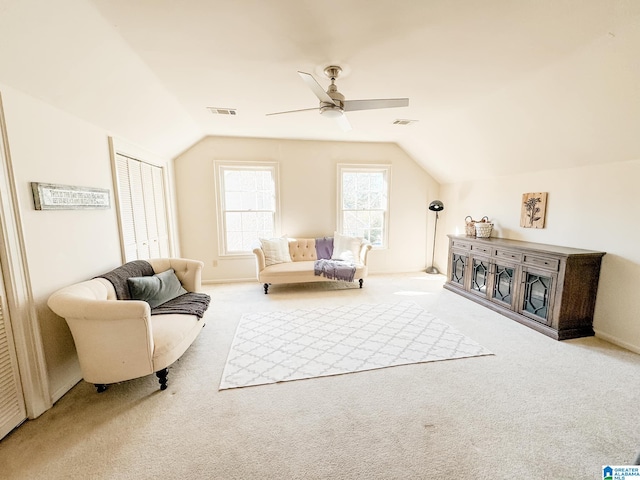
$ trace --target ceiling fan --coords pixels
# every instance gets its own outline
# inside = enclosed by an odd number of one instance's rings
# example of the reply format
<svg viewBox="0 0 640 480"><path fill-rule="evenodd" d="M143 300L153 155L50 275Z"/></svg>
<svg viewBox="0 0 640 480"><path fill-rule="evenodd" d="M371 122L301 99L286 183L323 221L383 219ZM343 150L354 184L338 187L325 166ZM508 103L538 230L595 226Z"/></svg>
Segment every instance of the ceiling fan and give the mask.
<svg viewBox="0 0 640 480"><path fill-rule="evenodd" d="M335 82L342 70L340 66L329 66L324 69L325 75L330 79L331 83L326 92L323 89L311 74L299 71L298 73L312 91L320 101L319 107L279 112L267 114L267 116L314 110L319 110L321 115L326 117L335 119L340 127L345 131L351 130L351 126L344 113L349 111L404 107L408 106L409 102L409 98L383 99L347 100L338 90Z"/></svg>

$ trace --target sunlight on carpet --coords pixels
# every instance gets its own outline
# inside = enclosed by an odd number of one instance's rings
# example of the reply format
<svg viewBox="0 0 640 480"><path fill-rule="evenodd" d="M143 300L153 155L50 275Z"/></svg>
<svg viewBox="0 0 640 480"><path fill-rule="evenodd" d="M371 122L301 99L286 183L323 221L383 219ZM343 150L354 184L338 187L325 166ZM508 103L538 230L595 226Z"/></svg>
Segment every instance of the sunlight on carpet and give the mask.
<svg viewBox="0 0 640 480"><path fill-rule="evenodd" d="M219 390L341 374L409 364L478 356L492 355L491 352L412 302L399 302L388 304L366 304L245 314L240 320L223 373Z"/></svg>

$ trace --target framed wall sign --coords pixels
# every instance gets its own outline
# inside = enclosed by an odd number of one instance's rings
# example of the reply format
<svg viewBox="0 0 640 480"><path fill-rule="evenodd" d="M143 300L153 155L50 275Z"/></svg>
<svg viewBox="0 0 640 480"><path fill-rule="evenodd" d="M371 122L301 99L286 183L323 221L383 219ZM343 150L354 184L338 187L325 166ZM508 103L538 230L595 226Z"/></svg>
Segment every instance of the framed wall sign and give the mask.
<svg viewBox="0 0 640 480"><path fill-rule="evenodd" d="M110 193L108 189L62 185L36 182L31 182L32 191L36 210L89 209L110 209Z"/></svg>

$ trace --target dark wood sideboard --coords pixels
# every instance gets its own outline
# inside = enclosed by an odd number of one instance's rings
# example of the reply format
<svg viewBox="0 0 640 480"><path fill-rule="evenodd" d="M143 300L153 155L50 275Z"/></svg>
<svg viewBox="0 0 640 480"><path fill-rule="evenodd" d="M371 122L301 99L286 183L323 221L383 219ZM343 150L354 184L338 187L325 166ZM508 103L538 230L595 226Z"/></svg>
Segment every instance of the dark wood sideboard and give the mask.
<svg viewBox="0 0 640 480"><path fill-rule="evenodd" d="M559 340L595 335L592 327L601 263L604 252L600 252L498 238L479 238L462 235L449 235L448 278L444 287L553 338Z"/></svg>

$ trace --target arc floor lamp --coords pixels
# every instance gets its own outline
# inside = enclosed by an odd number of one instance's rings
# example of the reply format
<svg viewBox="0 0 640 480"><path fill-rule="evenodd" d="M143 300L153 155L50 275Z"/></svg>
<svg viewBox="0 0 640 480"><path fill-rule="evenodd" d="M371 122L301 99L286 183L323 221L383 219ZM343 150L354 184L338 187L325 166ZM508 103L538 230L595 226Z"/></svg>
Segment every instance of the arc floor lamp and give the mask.
<svg viewBox="0 0 640 480"><path fill-rule="evenodd" d="M433 242L432 254L432 258L431 267L427 268L426 273L431 274L440 274L439 270L434 266L434 262L436 239L437 224L439 213L440 211L444 210L444 204L439 200L434 200L429 204L428 209L432 211L436 212L436 216L435 220Z"/></svg>

